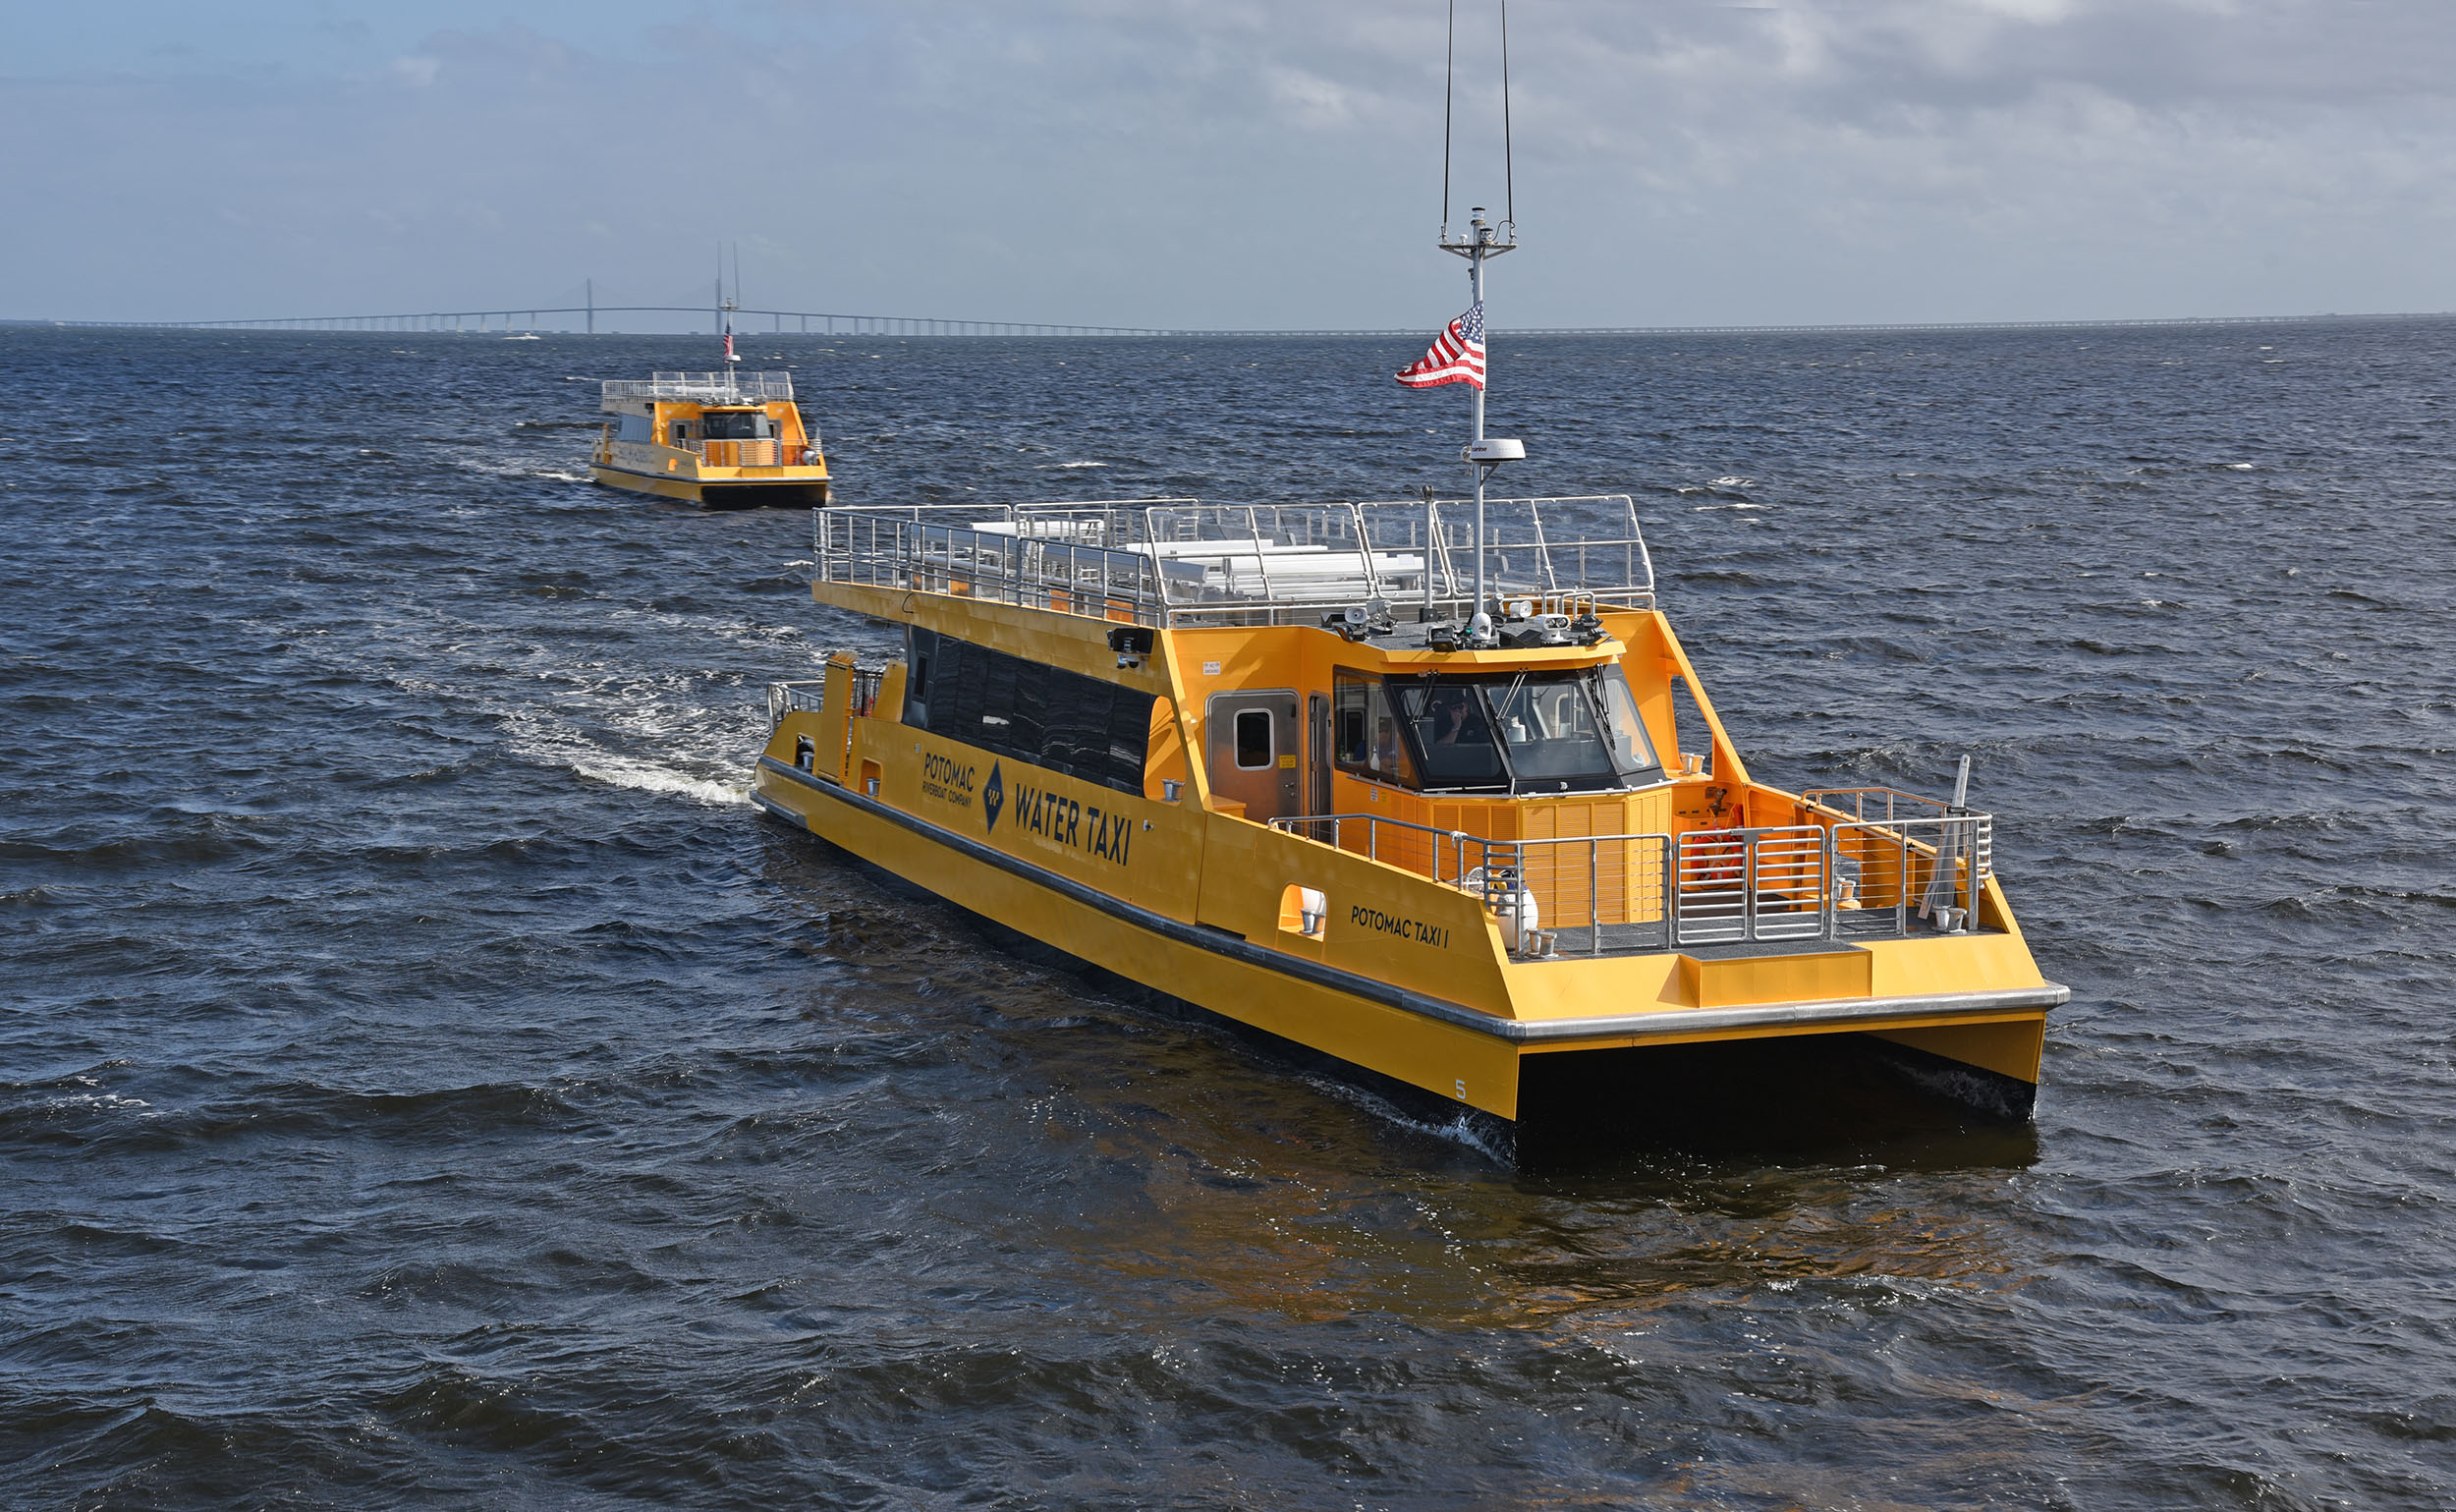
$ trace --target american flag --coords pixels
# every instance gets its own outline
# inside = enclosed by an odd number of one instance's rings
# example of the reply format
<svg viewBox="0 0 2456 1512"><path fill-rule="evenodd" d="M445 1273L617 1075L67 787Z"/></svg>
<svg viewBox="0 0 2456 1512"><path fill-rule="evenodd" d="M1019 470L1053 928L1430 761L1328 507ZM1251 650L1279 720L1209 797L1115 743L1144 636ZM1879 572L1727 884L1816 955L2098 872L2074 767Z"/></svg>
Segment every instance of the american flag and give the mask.
<svg viewBox="0 0 2456 1512"><path fill-rule="evenodd" d="M1416 389L1465 382L1483 389L1485 382L1485 339L1482 305L1480 301L1451 322L1419 362L1394 375L1399 383Z"/></svg>

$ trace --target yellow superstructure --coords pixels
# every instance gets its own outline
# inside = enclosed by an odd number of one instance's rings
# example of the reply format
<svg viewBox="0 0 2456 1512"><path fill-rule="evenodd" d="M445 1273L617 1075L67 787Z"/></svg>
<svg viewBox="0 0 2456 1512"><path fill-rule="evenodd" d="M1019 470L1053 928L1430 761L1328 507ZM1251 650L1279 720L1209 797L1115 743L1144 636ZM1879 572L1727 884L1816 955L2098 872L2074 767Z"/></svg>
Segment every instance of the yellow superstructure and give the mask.
<svg viewBox="0 0 2456 1512"><path fill-rule="evenodd" d="M596 482L713 507L823 506L828 502L829 476L816 431L807 429L787 372L657 372L648 380L605 380L600 409L616 419L603 428L590 471Z"/></svg>
<svg viewBox="0 0 2456 1512"><path fill-rule="evenodd" d="M907 655L876 669L837 654L819 682L776 684L754 794L771 814L1028 936L1221 1015L1502 1119L1531 1116L1556 1056L1704 1040L1859 1034L1955 1064L2013 1110L2027 1112L2038 1074L2045 1011L2069 994L2040 977L1992 868L1989 815L1884 790L1789 793L1752 779L1662 612L1629 500L1615 498L1494 502L1485 560L1499 646L1458 649L1472 574L1459 502L1221 509L1192 503L830 511L818 516L814 597L907 629Z"/></svg>

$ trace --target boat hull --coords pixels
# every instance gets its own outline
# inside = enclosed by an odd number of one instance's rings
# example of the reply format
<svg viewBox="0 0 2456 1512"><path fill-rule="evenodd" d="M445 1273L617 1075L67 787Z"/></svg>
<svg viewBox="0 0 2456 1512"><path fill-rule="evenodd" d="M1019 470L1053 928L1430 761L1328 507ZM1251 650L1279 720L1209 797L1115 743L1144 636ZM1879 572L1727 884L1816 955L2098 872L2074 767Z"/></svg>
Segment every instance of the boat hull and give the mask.
<svg viewBox="0 0 2456 1512"><path fill-rule="evenodd" d="M1543 1116L1521 1101L1531 1061L1582 1052L1814 1036L1868 1034L1952 1066L1967 1086L1937 1088L1967 1102L2010 1116L2026 1116L2034 1099L2046 1009L2069 996L2055 984L1730 1004L1538 1018L1511 1018L1307 959L1215 926L1185 922L1116 896L770 755L761 758L754 798L768 814L990 921L1087 963L1268 1035L1505 1122Z"/></svg>
<svg viewBox="0 0 2456 1512"><path fill-rule="evenodd" d="M676 476L652 476L595 463L591 468L592 479L601 485L716 508L787 507L794 508L824 507L828 501L829 483L823 470L809 470L810 476L721 479ZM803 470L770 470L778 472L798 472Z"/></svg>

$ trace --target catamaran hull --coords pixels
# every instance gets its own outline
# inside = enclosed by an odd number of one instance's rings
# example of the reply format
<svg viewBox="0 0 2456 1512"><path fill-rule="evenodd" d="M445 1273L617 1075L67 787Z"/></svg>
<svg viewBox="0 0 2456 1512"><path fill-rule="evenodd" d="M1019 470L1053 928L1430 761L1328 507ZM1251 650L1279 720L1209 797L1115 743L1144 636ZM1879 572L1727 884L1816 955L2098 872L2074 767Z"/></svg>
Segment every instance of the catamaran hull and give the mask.
<svg viewBox="0 0 2456 1512"><path fill-rule="evenodd" d="M598 484L698 504L707 508L786 507L795 508L824 507L828 501L829 483L822 477L812 479L734 481L652 476L602 465L592 465L591 476Z"/></svg>
<svg viewBox="0 0 2456 1512"><path fill-rule="evenodd" d="M1279 951L1222 929L1170 918L771 756L762 756L754 799L768 814L965 909L1095 967L1271 1036L1508 1124L1546 1113L1521 1104L1522 1086L1558 1080L1525 1075L1533 1061L1575 1052L1830 1035L1872 1035L1949 1069L1964 1082L1961 1099L2010 1116L2026 1116L2034 1100L2046 1010L2070 997L2059 985L1703 1007L1534 1020L1510 1019Z"/></svg>

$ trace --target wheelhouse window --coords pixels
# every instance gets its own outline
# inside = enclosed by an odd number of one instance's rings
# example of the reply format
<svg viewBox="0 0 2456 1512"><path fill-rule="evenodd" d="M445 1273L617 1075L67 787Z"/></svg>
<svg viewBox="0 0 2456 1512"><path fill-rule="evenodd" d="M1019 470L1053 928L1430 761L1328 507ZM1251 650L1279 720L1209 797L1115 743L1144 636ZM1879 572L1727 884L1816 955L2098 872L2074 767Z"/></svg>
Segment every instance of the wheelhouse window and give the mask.
<svg viewBox="0 0 2456 1512"><path fill-rule="evenodd" d="M1462 679L1403 682L1396 691L1416 750L1423 786L1429 788L1476 789L1508 788L1510 775L1495 745L1488 711L1477 686Z"/></svg>
<svg viewBox="0 0 2456 1512"><path fill-rule="evenodd" d="M1333 747L1336 764L1347 770L1411 787L1418 785L1399 720L1386 687L1380 678L1341 669L1334 674Z"/></svg>
<svg viewBox="0 0 2456 1512"><path fill-rule="evenodd" d="M730 440L767 438L774 434L772 420L762 412L733 411L708 411L703 414L701 421L702 435L705 439Z"/></svg>
<svg viewBox="0 0 2456 1512"><path fill-rule="evenodd" d="M1618 775L1607 745L1600 709L1586 679L1577 677L1536 677L1531 673L1483 690L1509 756L1513 773L1522 780L1566 780L1578 786L1610 785Z"/></svg>
<svg viewBox="0 0 2456 1512"><path fill-rule="evenodd" d="M1664 776L1623 674L1617 666L1565 672L1526 672L1469 677L1397 677L1383 681L1342 672L1334 685L1334 747L1339 764L1347 769L1429 791L1536 793L1609 790L1660 782ZM1384 722L1400 749L1395 759L1377 746Z"/></svg>

